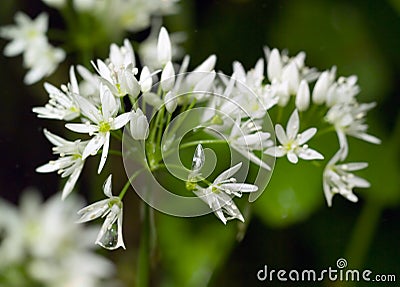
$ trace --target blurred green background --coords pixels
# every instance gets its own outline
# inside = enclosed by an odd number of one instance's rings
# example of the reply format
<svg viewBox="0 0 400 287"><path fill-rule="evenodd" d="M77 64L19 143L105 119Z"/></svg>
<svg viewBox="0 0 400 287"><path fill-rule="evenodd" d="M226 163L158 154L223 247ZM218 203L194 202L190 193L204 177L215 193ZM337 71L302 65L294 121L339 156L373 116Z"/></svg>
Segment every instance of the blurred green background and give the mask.
<svg viewBox="0 0 400 287"><path fill-rule="evenodd" d="M360 283L355 286L398 286L400 279L400 211L399 207L400 191L400 115L400 0L378 1L291 0L279 1L245 0L187 0L180 3L180 11L175 15L167 17L164 22L170 32L184 31L188 39L183 45L194 67L211 54L218 56L217 68L228 74L232 72L232 62L238 60L249 70L263 54L263 46L287 48L292 56L301 51L307 52L306 64L324 70L336 64L339 75L348 76L356 73L362 91L358 99L362 102L376 101L379 105L367 116L371 133L381 138L383 143L378 146L350 139L350 161L368 161L369 167L360 174L371 182L371 189L355 190L360 199L356 205L336 195L332 208L327 207L323 196L321 176L309 177L316 167L306 163L294 170L284 159L277 162L277 167L288 172L274 174L270 187L250 209L243 199L239 204L247 213L247 226L231 222L225 227L211 215L188 219L171 217L155 212L156 239L151 262L150 282L153 286L341 286L338 282L284 283L275 280L271 282L258 282L256 274L265 264L274 269L323 269L336 266L336 260L342 257L347 259L350 268L363 268L372 270L374 274L397 274L397 283ZM46 197L57 191L59 184L57 174L36 174L34 169L51 158L51 148L41 132L44 127L56 132L62 132L62 124L36 118L30 109L46 102L46 95L41 83L26 87L22 82L24 72L21 57L9 58L1 57L0 149L2 154L0 176L0 195L16 203L24 187L37 186ZM105 253L116 261L119 267L118 277L129 286L134 286L140 233L141 228L139 198L132 192L125 197L124 234L128 250ZM49 12L51 27L63 28L63 22L56 10L48 8L38 0L3 0L0 4L0 25L11 24L16 11L21 10L34 17L43 10ZM97 159L88 162L79 185L80 191L91 201L98 199L103 178L92 180L97 163ZM77 63L71 57L48 81L56 85L66 82L68 65ZM150 33L146 31L129 35L130 39L139 41ZM118 166L121 172L120 188L125 183L122 166ZM106 57L107 45L101 51L98 57ZM328 138L324 144L337 144ZM7 43L2 39L0 49Z"/></svg>

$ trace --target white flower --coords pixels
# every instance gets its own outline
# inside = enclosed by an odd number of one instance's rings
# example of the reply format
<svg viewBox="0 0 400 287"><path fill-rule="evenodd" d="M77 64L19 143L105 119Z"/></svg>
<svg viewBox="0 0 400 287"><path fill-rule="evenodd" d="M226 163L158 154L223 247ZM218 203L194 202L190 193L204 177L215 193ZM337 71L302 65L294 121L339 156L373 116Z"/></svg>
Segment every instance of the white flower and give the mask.
<svg viewBox="0 0 400 287"><path fill-rule="evenodd" d="M46 41L44 41L32 46L27 50L25 51L23 59L25 68L30 69L26 75L24 79L25 84L32 84L47 76L51 75L55 71L59 64L61 62L65 59L66 53L60 48L55 48Z"/></svg>
<svg viewBox="0 0 400 287"><path fill-rule="evenodd" d="M268 148L265 153L272 156L281 157L287 155L288 160L292 163L298 163L298 157L306 160L323 159L324 157L318 152L308 147L305 143L311 139L315 134L318 130L315 128L310 128L299 134L299 129L300 125L299 116L297 110L295 110L290 117L287 124L286 129L286 133L280 124L277 124L275 128L277 138L281 145Z"/></svg>
<svg viewBox="0 0 400 287"><path fill-rule="evenodd" d="M323 187L328 206L332 206L332 199L335 194L339 194L343 196L349 200L353 202L357 202L358 200L357 196L353 193L352 189L357 187L366 188L370 187L370 183L364 179L360 177L356 176L349 172L360 170L365 168L369 165L365 162L360 162L348 163L336 164L342 158L345 151L341 148L333 157L326 166L324 170L323 177Z"/></svg>
<svg viewBox="0 0 400 287"><path fill-rule="evenodd" d="M139 70L135 66L135 59L133 49L129 41L125 38L123 47L119 47L111 43L109 57L104 63L102 60L97 60L96 65L93 61L92 64L100 76L100 80L108 87L114 96L118 97L122 97L128 94L135 97L140 93L140 86L135 76Z"/></svg>
<svg viewBox="0 0 400 287"><path fill-rule="evenodd" d="M173 113L177 107L178 102L177 98L172 91L169 91L165 96L164 100L165 106L165 107L169 113Z"/></svg>
<svg viewBox="0 0 400 287"><path fill-rule="evenodd" d="M353 76L355 75L345 78L346 77L341 77L334 83L330 86L327 92L326 99L326 103L328 107L331 107L338 104L350 104L355 102L355 96L359 93L360 89L357 84L357 76Z"/></svg>
<svg viewBox="0 0 400 287"><path fill-rule="evenodd" d="M45 89L49 95L50 101L43 107L36 107L31 110L36 113L37 113L39 118L44 118L53 119L64 120L68 121L77 118L80 114L80 110L77 104L74 99L74 93L75 95L79 94L79 90L73 66L70 69L70 74L71 84L69 85L70 89L65 86L61 87L63 91L60 90L49 83L45 83L44 86Z"/></svg>
<svg viewBox="0 0 400 287"><path fill-rule="evenodd" d="M79 286L95 287L102 283L104 279L110 278L116 269L112 262L94 252L92 242L96 237L95 228L85 228L75 223L76 212L82 205L82 201L73 196L64 201L59 201L59 193L53 196L43 203L38 191L28 190L22 194L18 208L0 199L0 211L2 215L0 222L0 227L2 231L2 241L0 245L0 273L19 274L23 270L24 276L18 276L18 286L31 286L32 282L41 286L58 286L62 287L71 286ZM15 282L6 281L12 276L2 276L2 285L7 286L15 286ZM79 282L86 284L80 286Z"/></svg>
<svg viewBox="0 0 400 287"><path fill-rule="evenodd" d="M149 133L149 125L146 116L145 116L140 108L139 107L136 111L132 110L130 118L130 123L129 121L131 136L132 134L133 139L138 140L144 140L148 137Z"/></svg>
<svg viewBox="0 0 400 287"><path fill-rule="evenodd" d="M200 143L196 148L192 161L191 171L188 176L187 188L191 190L212 209L216 216L225 224L229 220L236 218L244 222L244 218L235 204L232 199L233 196L241 197L242 192L254 192L258 190L258 187L252 184L242 183L237 183L235 178L231 177L241 168L242 164L241 162L223 172L218 176L215 179L207 188L203 188L196 183L198 181L202 181L201 174L201 170L205 161L204 151Z"/></svg>
<svg viewBox="0 0 400 287"><path fill-rule="evenodd" d="M78 211L78 215L82 217L78 220L78 224L96 219L100 217L106 217L97 238L95 243L107 249L113 250L121 247L125 249L122 232L123 203L119 197L112 195L112 190L111 183L112 175L110 175L105 182L103 188L104 193L108 198L92 204Z"/></svg>
<svg viewBox="0 0 400 287"><path fill-rule="evenodd" d="M252 184L242 183L237 183L235 178L231 178L241 167L242 163L241 162L221 173L207 188L203 188L197 185L193 191L194 193L210 207L218 218L225 224L229 220L237 218L244 223L244 219L240 211L232 199L233 196L241 197L242 192L254 192L258 190L258 187Z"/></svg>
<svg viewBox="0 0 400 287"><path fill-rule="evenodd" d="M343 156L342 161L347 155L348 149L348 145L346 135L350 135L365 141L376 144L380 144L380 139L366 133L368 126L365 122L367 111L375 107L376 103L372 103L364 104L352 103L354 104L341 104L335 105L329 109L325 119L335 127L338 136L340 147L343 151Z"/></svg>
<svg viewBox="0 0 400 287"><path fill-rule="evenodd" d="M54 145L53 150L54 154L60 155L59 159L50 161L50 162L37 168L36 171L42 173L46 173L51 172L58 171L62 178L69 177L65 184L62 193L62 199L64 200L72 191L80 175L84 165L84 160L82 157L82 153L88 142L82 142L79 140L73 141L75 142L68 141L58 136L53 134L46 130L43 131L47 139Z"/></svg>
<svg viewBox="0 0 400 287"><path fill-rule="evenodd" d="M46 13L42 13L33 20L31 19L25 14L21 12L17 12L14 19L15 19L16 25L11 26L6 26L1 28L0 33L1 37L12 40L9 44L7 44L4 50L4 54L7 56L15 56L27 50L27 49L34 48L38 43L47 41L45 34L47 30L48 26L48 16Z"/></svg>
<svg viewBox="0 0 400 287"><path fill-rule="evenodd" d="M95 135L89 142L83 152L82 157L84 160L90 155L95 155L102 146L103 149L98 171L100 173L107 159L110 139L110 131L122 128L130 120L130 113L128 112L117 116L119 106L116 100L107 87L102 84L100 88L101 110L92 103L86 99L78 95L76 99L83 115L89 119L92 123L72 123L66 124L66 127L71 130L80 133L87 133L90 135Z"/></svg>
<svg viewBox="0 0 400 287"><path fill-rule="evenodd" d="M245 122L241 122L240 118L238 117L231 130L228 140L230 146L254 163L267 170L271 169L268 164L263 161L252 152L255 150L264 150L265 147L269 147L274 144L270 139L270 133L267 132L263 132L261 126L254 120L250 119Z"/></svg>

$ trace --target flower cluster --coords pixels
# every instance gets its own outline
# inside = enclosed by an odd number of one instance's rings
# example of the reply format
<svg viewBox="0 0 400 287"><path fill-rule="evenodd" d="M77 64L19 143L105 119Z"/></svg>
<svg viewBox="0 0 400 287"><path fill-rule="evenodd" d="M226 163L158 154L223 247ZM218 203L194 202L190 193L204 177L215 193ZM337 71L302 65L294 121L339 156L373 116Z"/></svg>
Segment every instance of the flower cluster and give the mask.
<svg viewBox="0 0 400 287"><path fill-rule="evenodd" d="M70 194L88 158L100 154L99 175L107 162L111 140L122 140L122 128L135 141L146 147L145 153L147 169L152 172L164 167L163 152L180 147L180 140L169 127L174 118L197 107L203 107L199 126L192 130L208 133L214 140L209 139L185 143L185 147L206 143L225 143L248 160L264 170L271 170L270 159L286 156L291 163L295 164L300 160L323 160L325 156L307 143L315 145L314 136L335 129L339 139L339 152L328 164L323 177L325 195L330 206L333 194L339 193L354 201L352 188L368 186L349 179L351 174L344 174L345 168L336 162L346 159L349 149L346 136L354 136L372 143L379 143L378 139L366 133L365 114L375 104L359 104L355 98L359 91L355 76L336 79L336 69L320 72L305 65L305 52L292 57L275 49L266 49L266 77L264 76L265 62L261 58L254 68L248 71L238 62L233 63L233 73L230 77L214 72L217 56L211 55L189 73L189 56L185 56L179 66L172 58L173 49L168 31L163 26L158 33L156 60L157 64L151 67L137 61L130 42L126 39L121 46L111 44L108 58L91 62L96 74L82 66L70 67L70 82L59 89L49 84L44 84L51 100L43 107L36 107L32 110L40 117L66 121L65 127L71 131L87 135L74 141L66 140L45 130L45 135L54 145L53 151L60 157L38 168L39 173L57 171L64 177L69 177L63 191L63 198ZM255 185L237 182L232 176L242 167L240 162L220 174L212 183L200 177L205 158L202 145L196 149L186 186L205 202L223 223L232 218L244 219L231 197L259 190ZM122 238L122 201L128 185L116 196L111 195L111 175L106 181L103 192L108 197L80 211L82 222L101 217L106 217L96 242L106 248L113 249L124 245ZM268 130L265 121L270 115L275 116L275 130ZM172 134L170 141L162 141L163 133ZM362 165L348 170L360 169ZM113 154L122 154L114 149ZM206 187L196 182L207 183ZM284 130L284 119L288 119ZM312 119L311 124L304 119ZM273 142L276 136L278 143Z"/></svg>
<svg viewBox="0 0 400 287"><path fill-rule="evenodd" d="M0 200L0 211L2 215L0 219L1 240L0 245L0 286L42 286L51 287L112 286L110 280L115 267L110 261L94 252L92 242L95 237L96 227L84 228L74 222L77 207L83 203L74 196L63 202L59 200L59 195L54 196L43 203L37 192L26 190L21 199L19 208L3 200Z"/></svg>
<svg viewBox="0 0 400 287"><path fill-rule="evenodd" d="M29 70L24 79L25 84L32 84L53 73L57 68L59 63L63 61L65 57L65 52L60 48L53 47L48 41L46 34L48 27L48 16L46 13L42 13L33 20L25 14L19 11L15 16L16 25L2 27L0 31L0 36L12 41L5 47L4 52L5 56L16 56L22 53L23 55L23 66Z"/></svg>
<svg viewBox="0 0 400 287"><path fill-rule="evenodd" d="M177 11L177 0L115 0L111 1L75 0L70 3L66 0L42 0L45 4L53 8L59 9L69 32L64 34L57 32L57 42L64 41L68 51L79 54L92 53L96 49L97 41L109 43L109 39L122 38L125 32L136 32L151 26L151 17L171 14ZM62 48L51 45L47 36L49 17L47 13L43 12L34 19L21 12L17 12L14 17L16 24L2 27L0 31L0 37L11 41L4 49L4 55L12 57L23 53L23 66L29 70L24 79L25 85L33 84L50 75L55 71L60 63L64 61L66 53ZM151 54L153 37L149 37L146 42L151 43L142 49L143 54ZM92 27L98 27L95 31L101 31L92 35ZM80 22L84 22L83 26L89 29L82 29ZM92 23L88 26L88 21Z"/></svg>

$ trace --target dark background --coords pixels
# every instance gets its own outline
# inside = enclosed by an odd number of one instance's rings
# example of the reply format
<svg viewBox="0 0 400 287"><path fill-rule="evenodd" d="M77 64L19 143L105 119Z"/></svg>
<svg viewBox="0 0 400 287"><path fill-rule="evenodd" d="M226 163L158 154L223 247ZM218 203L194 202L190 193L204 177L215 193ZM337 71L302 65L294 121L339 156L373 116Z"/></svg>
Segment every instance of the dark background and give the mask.
<svg viewBox="0 0 400 287"><path fill-rule="evenodd" d="M217 68L229 74L233 60L239 60L249 70L263 54L263 46L287 48L292 56L303 50L307 53L306 63L321 70L337 65L339 75L357 74L362 91L358 99L363 102L375 101L379 104L369 117L370 133L379 136L383 142L379 147L355 141L354 160L368 161L370 166L362 175L372 183L372 188L359 192L360 202L355 204L337 196L331 209L325 205L322 189L311 205L301 205L301 210L285 220L279 207L264 202L268 199L268 191L263 196L263 201L255 204L255 209L244 238L241 242L234 241L239 229L234 222L225 227L210 216L192 219L175 218L156 213L159 246L153 259L151 282L155 286L309 286L287 282L258 282L256 272L266 264L273 269L323 269L336 266L336 260L342 257L347 259L349 267L369 269L375 274L395 274L400 282L399 180L399 160L400 126L399 115L400 93L400 1L337 1L297 0L275 1L250 0L200 1L182 1L180 13L166 18L165 24L170 31L185 31L188 40L183 45L194 67L211 54L216 54L218 58ZM44 126L55 132L62 131L62 124L36 118L30 108L46 103L46 95L41 83L26 87L22 82L24 71L21 57L9 58L1 57L0 149L1 153L0 196L16 203L25 188L35 186L47 197L58 190L59 180L56 174L36 174L34 169L52 158L50 145L41 133ZM126 198L128 208L124 217L124 229L128 250L109 253L119 266L119 278L132 286L135 275L134 268L140 232L137 194L129 193ZM50 13L50 27L64 28L64 22L56 10L47 7L39 1L19 1L3 0L0 5L0 25L11 24L16 11L21 10L34 17L43 10ZM94 188L100 189L102 179L94 180L89 177L94 173L98 163L95 159L86 167L79 186L81 193L90 199ZM67 82L66 73L69 64L76 64L74 55L48 81L57 85ZM148 34L147 30L140 33L128 35L131 39L140 40ZM342 286L337 282L312 283L313 286ZM371 286L396 286L395 283L371 283ZM2 39L0 43L2 49L6 43ZM370 286L364 282L355 286ZM103 59L107 54L99 54Z"/></svg>

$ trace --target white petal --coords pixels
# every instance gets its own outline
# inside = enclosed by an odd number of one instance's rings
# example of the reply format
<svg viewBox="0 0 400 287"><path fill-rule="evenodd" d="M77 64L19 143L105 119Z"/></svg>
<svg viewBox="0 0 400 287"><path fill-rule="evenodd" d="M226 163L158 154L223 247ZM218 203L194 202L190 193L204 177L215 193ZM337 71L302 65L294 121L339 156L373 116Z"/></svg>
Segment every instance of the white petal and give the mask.
<svg viewBox="0 0 400 287"><path fill-rule="evenodd" d="M110 174L106 180L103 185L103 191L106 196L110 198L112 197L112 174Z"/></svg>
<svg viewBox="0 0 400 287"><path fill-rule="evenodd" d="M220 186L223 189L227 189L233 192L254 192L258 190L258 188L256 185L244 183L225 183Z"/></svg>
<svg viewBox="0 0 400 287"><path fill-rule="evenodd" d="M269 147L266 151L265 149L264 153L269 155L272 156L277 157L281 157L287 154L286 153L286 152L282 147L276 146L272 147Z"/></svg>
<svg viewBox="0 0 400 287"><path fill-rule="evenodd" d="M287 153L287 157L290 162L294 164L296 164L298 162L298 158L296 154L294 152L290 151Z"/></svg>
<svg viewBox="0 0 400 287"><path fill-rule="evenodd" d="M108 156L109 145L110 139L110 132L107 132L105 135L103 148L101 158L98 169L98 174L100 174L103 168L105 163Z"/></svg>
<svg viewBox="0 0 400 287"><path fill-rule="evenodd" d="M281 144L286 144L288 142L288 138L283 128L280 124L278 124L275 126L275 130L276 136L278 140Z"/></svg>
<svg viewBox="0 0 400 287"><path fill-rule="evenodd" d="M78 166L69 177L67 181L64 186L62 193L62 200L64 200L72 191L81 173L83 166L83 164L82 164Z"/></svg>
<svg viewBox="0 0 400 287"><path fill-rule="evenodd" d="M109 199L106 199L99 201L88 206L78 211L78 215L82 216L81 217L77 222L77 223L81 223L93 220L103 215L106 210L108 209L108 205Z"/></svg>
<svg viewBox="0 0 400 287"><path fill-rule="evenodd" d="M87 158L90 155L96 155L98 151L104 143L105 141L105 136L101 134L99 134L97 135L91 139L85 148L83 152L82 157L83 160Z"/></svg>
<svg viewBox="0 0 400 287"><path fill-rule="evenodd" d="M98 126L88 124L70 123L68 124L66 124L65 127L72 131L80 133L84 133L93 134L93 133L98 131Z"/></svg>
<svg viewBox="0 0 400 287"><path fill-rule="evenodd" d="M297 155L301 158L306 160L323 159L324 159L323 155L316 151L310 148L305 148L307 149L302 149Z"/></svg>
<svg viewBox="0 0 400 287"><path fill-rule="evenodd" d="M300 122L298 112L296 108L291 115L288 121L286 129L286 134L289 140L290 139L295 139L298 133L299 129Z"/></svg>
<svg viewBox="0 0 400 287"><path fill-rule="evenodd" d="M347 171L354 171L363 169L367 167L368 167L368 163L364 162L356 162L352 163L347 163L339 165L337 166L341 169Z"/></svg>
<svg viewBox="0 0 400 287"><path fill-rule="evenodd" d="M316 134L317 130L316 128L310 128L298 135L298 144L301 145L302 145L308 141Z"/></svg>
<svg viewBox="0 0 400 287"><path fill-rule="evenodd" d="M131 116L132 115L128 112L125 113L120 115L115 118L112 124L111 130L117 130L121 128L127 124L129 121Z"/></svg>
<svg viewBox="0 0 400 287"><path fill-rule="evenodd" d="M217 184L222 181L232 177L232 175L236 173L241 168L242 164L242 162L239 162L239 163L232 167L228 169L223 172L214 180L214 184Z"/></svg>

